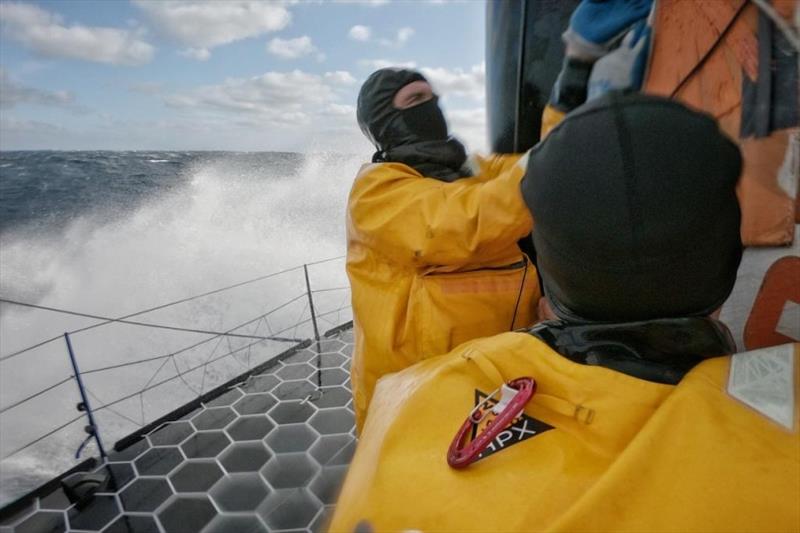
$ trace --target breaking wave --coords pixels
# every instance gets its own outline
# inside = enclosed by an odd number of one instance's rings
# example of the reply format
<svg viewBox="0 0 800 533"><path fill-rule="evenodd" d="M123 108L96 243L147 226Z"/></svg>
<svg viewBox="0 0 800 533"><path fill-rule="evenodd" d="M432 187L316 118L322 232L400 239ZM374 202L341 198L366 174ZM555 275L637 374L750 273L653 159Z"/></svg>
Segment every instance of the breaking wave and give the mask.
<svg viewBox="0 0 800 533"><path fill-rule="evenodd" d="M314 261L345 254L344 218L347 192L363 158L338 154L303 155L268 154L218 154L175 165L178 178L162 181L145 193L105 195L94 192L92 205L47 224L31 222L5 226L0 237L0 294L3 298L102 316L117 317ZM228 339L174 356L166 368L158 361L85 376L95 406L138 391L144 384L186 372L184 377L99 413L99 421L107 447L120 437L226 379L288 347L271 341L239 354L201 372L188 370L217 354L243 346L247 339ZM306 291L301 269L134 318L139 321L221 332L261 315ZM210 336L194 333L158 330L123 324L112 324L73 335L73 344L83 371L171 353ZM2 462L0 502L8 500L73 464L72 455L83 437L81 421ZM4 456L76 415L77 389L70 381L31 401L0 414L0 455ZM71 375L63 340L56 340L0 363L0 409ZM8 355L40 341L93 324L98 320L2 303L0 318L0 356ZM242 331L257 335L280 330L307 316L303 299ZM347 285L342 259L308 267L313 288L337 288ZM320 309L333 309L350 298L346 290L318 294ZM144 154L138 158L152 161L173 160L171 154ZM121 166L119 152L99 155ZM50 175L46 188L57 186L57 176ZM291 333L309 336L308 325L302 329ZM331 322L349 317L330 314ZM71 152L73 164L84 162Z"/></svg>

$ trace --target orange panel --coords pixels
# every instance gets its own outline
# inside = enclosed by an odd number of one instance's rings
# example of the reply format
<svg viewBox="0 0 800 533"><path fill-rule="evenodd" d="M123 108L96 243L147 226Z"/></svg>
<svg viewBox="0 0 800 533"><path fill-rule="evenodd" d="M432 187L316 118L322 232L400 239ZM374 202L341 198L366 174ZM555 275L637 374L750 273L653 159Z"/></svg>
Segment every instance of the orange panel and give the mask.
<svg viewBox="0 0 800 533"><path fill-rule="evenodd" d="M671 96L709 113L718 118L741 103L742 70L752 79L756 79L758 64L758 43L756 34L757 18L757 9L753 6L747 6L735 20L719 45L708 52L701 67L683 82L682 86L673 90ZM738 138L738 124L737 129L727 133Z"/></svg>
<svg viewBox="0 0 800 533"><path fill-rule="evenodd" d="M685 80L700 61L715 45L720 35L733 19L747 0L714 0L706 2L671 0L659 0L654 27L655 38L651 59L651 66L644 88L646 92L668 96Z"/></svg>
<svg viewBox="0 0 800 533"><path fill-rule="evenodd" d="M778 185L777 176L786 155L788 132L776 132L764 139L739 139L743 74L756 81L758 73L758 7L741 0L684 1L678 0L661 0L658 4L655 23L653 51L644 91L675 98L690 106L710 114L719 120L721 129L741 144L745 164L738 192L743 213L742 238L746 245L774 246L793 242L795 219L800 221L800 204ZM776 3L780 13L791 13L798 1Z"/></svg>
<svg viewBox="0 0 800 533"><path fill-rule="evenodd" d="M797 341L775 331L786 303L790 300L800 304L800 261L800 257L793 256L780 258L768 269L744 330L744 340L746 348L750 350L787 343Z"/></svg>
<svg viewBox="0 0 800 533"><path fill-rule="evenodd" d="M729 49L723 46L715 49L704 63L703 68L697 71L682 87L674 98L708 113L718 119L740 105L741 101L742 67ZM735 129L725 131L734 138L738 138L739 128L738 120Z"/></svg>

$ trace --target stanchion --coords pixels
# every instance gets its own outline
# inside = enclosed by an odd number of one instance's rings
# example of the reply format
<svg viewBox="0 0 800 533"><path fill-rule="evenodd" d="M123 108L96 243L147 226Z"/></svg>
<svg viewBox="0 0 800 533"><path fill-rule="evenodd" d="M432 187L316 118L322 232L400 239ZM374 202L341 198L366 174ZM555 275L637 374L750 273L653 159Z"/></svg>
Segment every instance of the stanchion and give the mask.
<svg viewBox="0 0 800 533"><path fill-rule="evenodd" d="M320 339L311 289L307 266L305 263L302 268L304 268L305 280L311 316L315 338L315 346L317 354L316 367L317 365L317 379L318 391L321 395L321 389L322 385L321 380L321 352L319 343Z"/></svg>
<svg viewBox="0 0 800 533"><path fill-rule="evenodd" d="M81 402L77 407L78 411L85 411L88 419L88 425L84 430L89 434L89 438L94 437L101 457L104 461L107 456L101 441L98 429L94 419L93 415L78 366L76 358L74 354L69 335L65 331L64 336L73 370L75 379L78 386L81 397ZM86 440L78 450L78 456L86 443Z"/></svg>

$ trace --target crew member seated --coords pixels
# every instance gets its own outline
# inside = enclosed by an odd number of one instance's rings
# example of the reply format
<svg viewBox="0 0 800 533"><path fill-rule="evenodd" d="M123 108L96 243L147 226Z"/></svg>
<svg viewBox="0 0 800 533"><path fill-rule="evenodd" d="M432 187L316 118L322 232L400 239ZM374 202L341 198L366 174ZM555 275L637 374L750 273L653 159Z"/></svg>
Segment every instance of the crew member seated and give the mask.
<svg viewBox="0 0 800 533"><path fill-rule="evenodd" d="M536 306L540 293L535 269L516 243L531 231L532 221L519 189L524 170L518 155L499 155L477 160L473 170L468 169L464 146L448 134L447 124L432 88L419 72L400 69L381 69L372 74L363 85L358 96L357 116L361 129L377 148L372 164L364 165L356 178L349 198L347 228L348 240L347 269L352 289L355 341L351 375L357 428L361 426L376 382L383 375L403 369L427 357L445 353L459 344L474 338L530 326L535 320Z"/></svg>
<svg viewBox="0 0 800 533"><path fill-rule="evenodd" d="M536 221L533 233L546 299L542 306L553 318L525 332L512 332L467 342L442 357L431 358L380 380L333 518L331 531L800 531L800 421L797 389L800 345L787 345L736 355L728 328L710 316L731 293L741 255L740 211L734 190L742 167L740 152L712 118L665 99L646 95L610 93L575 110L531 151L522 193Z"/></svg>

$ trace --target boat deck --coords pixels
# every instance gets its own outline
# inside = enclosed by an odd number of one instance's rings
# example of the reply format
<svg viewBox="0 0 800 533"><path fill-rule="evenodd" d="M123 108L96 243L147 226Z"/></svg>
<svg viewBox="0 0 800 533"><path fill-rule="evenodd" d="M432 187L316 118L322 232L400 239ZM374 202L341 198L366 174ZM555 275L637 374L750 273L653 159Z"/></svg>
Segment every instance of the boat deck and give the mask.
<svg viewBox="0 0 800 533"><path fill-rule="evenodd" d="M353 342L351 329L341 330L319 342L321 370L317 376L315 344L294 353L234 385L181 418L168 422L121 450L110 453L109 461L95 471L108 474L107 480L88 505L80 509L70 503L60 485L38 491L11 512L7 508L0 516L0 533L15 532L101 531L105 533L144 532L188 533L284 531L320 532L329 517L340 485L355 448L354 423L349 372ZM321 397L317 392L317 379L323 384Z"/></svg>

